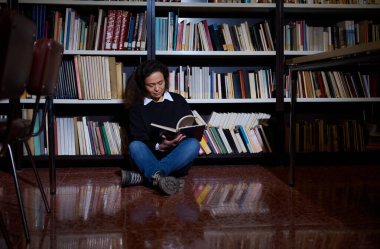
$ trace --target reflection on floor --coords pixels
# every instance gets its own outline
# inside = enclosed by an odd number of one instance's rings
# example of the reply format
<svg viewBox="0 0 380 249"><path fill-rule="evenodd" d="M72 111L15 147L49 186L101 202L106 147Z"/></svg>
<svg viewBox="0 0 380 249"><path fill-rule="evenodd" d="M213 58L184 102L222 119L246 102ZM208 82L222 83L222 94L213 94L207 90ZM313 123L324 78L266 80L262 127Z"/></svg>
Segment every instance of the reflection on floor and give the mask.
<svg viewBox="0 0 380 249"><path fill-rule="evenodd" d="M119 168L66 168L57 170L57 194L49 197L52 208L50 215L46 213L31 169L25 169L19 172L20 182L31 235L31 242L26 244L18 209L12 177L6 172L0 172L0 206L3 219L14 248L84 249L89 248L99 249L144 248L217 249L316 248L361 248L370 249L380 248L380 166L330 166L296 167L296 184L294 188L287 186L287 167L265 167L253 166L195 166L185 178L186 184L184 191L170 197L162 196L152 189L142 186L119 188ZM48 188L48 169L39 169L44 185ZM0 233L0 249L6 248L3 234Z"/></svg>

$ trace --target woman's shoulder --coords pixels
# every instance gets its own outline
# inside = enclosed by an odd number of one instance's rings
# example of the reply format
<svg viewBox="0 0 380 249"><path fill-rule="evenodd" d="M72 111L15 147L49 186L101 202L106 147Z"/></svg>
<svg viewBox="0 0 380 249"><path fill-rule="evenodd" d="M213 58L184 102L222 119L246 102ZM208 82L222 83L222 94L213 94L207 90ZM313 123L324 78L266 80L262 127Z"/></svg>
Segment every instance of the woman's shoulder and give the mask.
<svg viewBox="0 0 380 249"><path fill-rule="evenodd" d="M169 92L175 102L177 100L186 101L184 97L181 95L177 93L173 92Z"/></svg>

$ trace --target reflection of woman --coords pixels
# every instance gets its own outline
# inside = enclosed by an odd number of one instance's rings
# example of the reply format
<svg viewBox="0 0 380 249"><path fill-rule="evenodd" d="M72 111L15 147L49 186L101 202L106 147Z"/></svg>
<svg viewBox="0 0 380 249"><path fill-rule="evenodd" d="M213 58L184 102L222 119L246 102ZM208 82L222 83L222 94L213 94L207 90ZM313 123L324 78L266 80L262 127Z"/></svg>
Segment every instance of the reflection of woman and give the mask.
<svg viewBox="0 0 380 249"><path fill-rule="evenodd" d="M126 104L129 110L128 125L128 134L130 142L129 147L129 153L134 164L136 165L140 172L126 171L122 171L122 186L141 184L145 181L150 184L156 187L165 194L171 195L182 190L184 186L184 180L177 178L173 175L186 174L189 167L198 154L199 148L199 142L193 138L187 138L183 134L179 134L175 137L170 139L164 135L160 134L160 131L149 124L156 123L171 127L175 127L179 119L186 115L192 114L190 109L185 99L179 94L168 92L168 83L169 72L167 66L155 60L150 60L143 63L138 66L133 75L129 78L126 93Z"/></svg>

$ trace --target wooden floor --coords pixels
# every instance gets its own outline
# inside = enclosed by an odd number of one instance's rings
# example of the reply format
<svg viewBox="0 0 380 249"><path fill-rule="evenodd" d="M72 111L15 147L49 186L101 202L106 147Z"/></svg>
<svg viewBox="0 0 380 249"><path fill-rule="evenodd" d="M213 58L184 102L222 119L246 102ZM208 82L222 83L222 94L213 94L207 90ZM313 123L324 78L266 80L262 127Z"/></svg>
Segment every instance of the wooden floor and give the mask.
<svg viewBox="0 0 380 249"><path fill-rule="evenodd" d="M186 184L184 191L169 197L160 195L156 190L143 186L120 188L119 168L109 167L83 168L78 165L57 169L57 195L48 196L52 211L46 214L31 168L18 171L31 237L30 243L26 243L18 208L12 177L7 171L0 171L0 206L4 223L14 248L79 249L159 248L166 249L227 249L304 248L309 249L332 248L375 249L380 248L380 166L361 165L339 166L297 166L296 171L296 184L294 188L287 186L288 168L280 167L264 167L256 165L232 166L194 166L185 178ZM48 169L39 169L48 193ZM0 233L0 249L6 248L4 236ZM4 164L1 169L7 168Z"/></svg>

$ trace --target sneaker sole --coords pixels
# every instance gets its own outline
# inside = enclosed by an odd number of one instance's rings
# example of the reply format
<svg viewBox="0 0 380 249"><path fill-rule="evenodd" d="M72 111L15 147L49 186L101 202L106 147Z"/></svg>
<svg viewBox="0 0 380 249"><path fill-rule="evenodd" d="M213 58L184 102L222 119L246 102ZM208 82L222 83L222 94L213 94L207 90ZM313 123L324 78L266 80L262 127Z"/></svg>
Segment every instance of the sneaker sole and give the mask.
<svg viewBox="0 0 380 249"><path fill-rule="evenodd" d="M165 177L160 180L159 184L159 188L164 194L168 195L172 195L183 190L184 186L184 182L185 183L183 179L178 179L174 177L168 176L170 177Z"/></svg>
<svg viewBox="0 0 380 249"><path fill-rule="evenodd" d="M126 171L125 170L121 170L121 187L126 187L127 186L125 182L126 182Z"/></svg>

